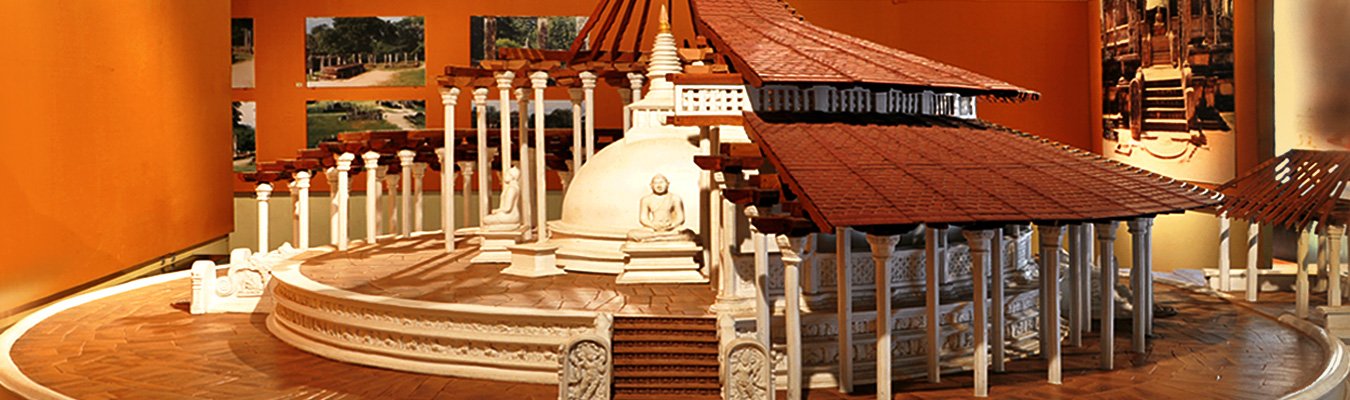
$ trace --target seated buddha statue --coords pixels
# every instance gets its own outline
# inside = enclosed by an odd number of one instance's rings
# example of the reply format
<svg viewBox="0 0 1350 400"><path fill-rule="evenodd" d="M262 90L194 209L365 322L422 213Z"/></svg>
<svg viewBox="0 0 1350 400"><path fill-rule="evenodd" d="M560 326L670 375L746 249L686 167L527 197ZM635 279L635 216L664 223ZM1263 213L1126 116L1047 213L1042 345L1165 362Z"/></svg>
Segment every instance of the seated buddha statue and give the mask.
<svg viewBox="0 0 1350 400"><path fill-rule="evenodd" d="M505 175L499 206L484 217L481 224L484 231L507 231L519 228L521 224L521 215L519 207L520 196L519 177L519 170L512 166Z"/></svg>
<svg viewBox="0 0 1350 400"><path fill-rule="evenodd" d="M669 180L661 174L656 174L650 182L651 193L645 196L640 200L639 219L642 228L632 230L628 232L627 239L631 242L695 242L695 236L692 230L682 228L685 222L684 207L682 200L679 196L669 192Z"/></svg>

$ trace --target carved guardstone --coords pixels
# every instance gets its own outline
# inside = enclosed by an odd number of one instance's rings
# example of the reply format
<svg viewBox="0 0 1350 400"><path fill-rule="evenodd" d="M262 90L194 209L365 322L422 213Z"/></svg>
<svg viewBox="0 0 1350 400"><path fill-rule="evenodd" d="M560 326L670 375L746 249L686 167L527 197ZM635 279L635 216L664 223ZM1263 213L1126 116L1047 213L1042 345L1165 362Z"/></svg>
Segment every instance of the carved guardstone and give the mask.
<svg viewBox="0 0 1350 400"><path fill-rule="evenodd" d="M559 370L559 400L610 400L612 370L608 340L595 334L588 334L573 339L562 346Z"/></svg>
<svg viewBox="0 0 1350 400"><path fill-rule="evenodd" d="M501 274L532 278L565 274L563 270L557 267L556 252L558 245L542 242L507 246L510 256L510 266L502 271Z"/></svg>

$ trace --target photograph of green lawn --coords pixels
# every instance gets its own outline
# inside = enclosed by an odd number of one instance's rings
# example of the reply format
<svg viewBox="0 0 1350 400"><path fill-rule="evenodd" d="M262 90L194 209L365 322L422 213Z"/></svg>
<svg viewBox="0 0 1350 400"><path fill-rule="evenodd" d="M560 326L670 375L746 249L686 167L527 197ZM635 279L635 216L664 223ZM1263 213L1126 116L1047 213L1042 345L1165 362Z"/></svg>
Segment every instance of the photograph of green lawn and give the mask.
<svg viewBox="0 0 1350 400"><path fill-rule="evenodd" d="M381 100L379 101L309 101L306 106L307 122L307 147L316 147L319 142L336 138L339 133L348 132L386 130L416 130L425 128L425 100Z"/></svg>
<svg viewBox="0 0 1350 400"><path fill-rule="evenodd" d="M253 18L234 18L231 23L232 31L232 88L254 88L254 55Z"/></svg>
<svg viewBox="0 0 1350 400"><path fill-rule="evenodd" d="M306 70L308 87L422 86L426 84L424 17L338 17L334 18L306 18Z"/></svg>

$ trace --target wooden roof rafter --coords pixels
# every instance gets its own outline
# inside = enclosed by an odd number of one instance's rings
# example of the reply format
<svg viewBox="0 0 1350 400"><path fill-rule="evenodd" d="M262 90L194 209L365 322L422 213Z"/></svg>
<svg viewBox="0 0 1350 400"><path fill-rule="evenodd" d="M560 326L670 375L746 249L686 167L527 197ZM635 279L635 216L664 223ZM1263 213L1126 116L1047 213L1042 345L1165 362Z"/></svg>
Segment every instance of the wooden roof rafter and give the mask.
<svg viewBox="0 0 1350 400"><path fill-rule="evenodd" d="M1231 218L1241 219L1298 230L1306 229L1315 221L1322 230L1330 224L1339 225L1350 223L1350 200L1344 199L1347 187L1350 183L1350 151L1336 151L1300 150L1295 149L1266 161L1236 178L1219 186L1216 190L1224 191L1227 196L1217 209L1221 213L1226 213Z"/></svg>

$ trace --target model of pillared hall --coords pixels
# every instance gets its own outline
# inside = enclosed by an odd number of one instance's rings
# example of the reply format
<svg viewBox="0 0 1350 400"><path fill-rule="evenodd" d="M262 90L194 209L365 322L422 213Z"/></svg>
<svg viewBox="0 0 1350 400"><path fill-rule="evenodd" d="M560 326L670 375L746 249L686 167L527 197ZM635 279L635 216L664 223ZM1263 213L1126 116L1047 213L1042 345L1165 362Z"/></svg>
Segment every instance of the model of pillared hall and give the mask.
<svg viewBox="0 0 1350 400"><path fill-rule="evenodd" d="M32 314L1 335L0 384L23 397L663 399L948 398L1344 398L1349 361L1333 327L1344 318L1339 244L1348 218L1343 197L1350 159L1345 152L1298 150L1274 158L1222 185L1201 185L1151 172L983 119L976 110L993 102L1006 111L1034 105L1041 93L1000 79L1000 70L973 71L813 24L781 0L686 0L674 14L667 3L649 0L600 0L566 49L498 48L471 66L434 65L444 128L344 131L284 158L262 158L239 178L256 190L244 207L256 211L256 245L236 247L226 258L195 261L190 270L159 275L64 300ZM1155 219L1186 213L1219 220L1220 248L1197 250L1215 269L1154 273L1155 245ZM1295 268L1257 268L1256 227L1249 242L1229 237L1230 218L1293 230L1300 245ZM434 58L393 52L364 61L324 55L313 69L328 80ZM1246 270L1229 269L1229 249L1250 253ZM1307 269L1310 233L1321 236L1315 271ZM617 91L622 107L596 107L600 91ZM287 215L285 245L275 244L277 207ZM322 178L332 193L316 204L309 189ZM554 120L552 101L570 112L570 120ZM318 224L330 228L327 238L310 234Z"/></svg>

